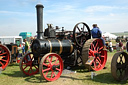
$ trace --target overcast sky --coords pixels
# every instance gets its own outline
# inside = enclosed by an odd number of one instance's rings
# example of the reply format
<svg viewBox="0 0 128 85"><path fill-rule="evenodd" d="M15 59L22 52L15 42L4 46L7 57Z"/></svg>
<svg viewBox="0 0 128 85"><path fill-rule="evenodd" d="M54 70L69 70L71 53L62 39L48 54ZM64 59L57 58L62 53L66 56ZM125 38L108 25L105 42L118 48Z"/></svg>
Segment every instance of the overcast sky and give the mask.
<svg viewBox="0 0 128 85"><path fill-rule="evenodd" d="M102 32L112 32L110 33L117 32L121 32L128 31L128 0L0 0L0 35L4 36L5 35L12 35L16 36L19 35L20 32L32 32L33 35L35 35L37 30L36 31L37 28L36 23L37 25L36 18L36 9L35 7L37 3L42 3L44 6L44 12L43 10L44 17L43 21L44 23L43 27L47 28L47 23L52 23L53 25L54 26L65 27L66 30L73 30L74 26L79 22L84 22L88 24L91 30L92 28L92 24L97 23Z"/></svg>

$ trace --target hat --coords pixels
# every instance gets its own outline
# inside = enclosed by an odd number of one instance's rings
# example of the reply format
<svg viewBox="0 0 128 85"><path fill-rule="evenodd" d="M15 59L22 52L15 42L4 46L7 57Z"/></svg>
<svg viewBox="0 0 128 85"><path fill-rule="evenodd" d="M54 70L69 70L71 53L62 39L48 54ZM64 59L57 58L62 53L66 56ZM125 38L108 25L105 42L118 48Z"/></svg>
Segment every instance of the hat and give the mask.
<svg viewBox="0 0 128 85"><path fill-rule="evenodd" d="M96 27L97 27L97 24L94 24L91 26Z"/></svg>

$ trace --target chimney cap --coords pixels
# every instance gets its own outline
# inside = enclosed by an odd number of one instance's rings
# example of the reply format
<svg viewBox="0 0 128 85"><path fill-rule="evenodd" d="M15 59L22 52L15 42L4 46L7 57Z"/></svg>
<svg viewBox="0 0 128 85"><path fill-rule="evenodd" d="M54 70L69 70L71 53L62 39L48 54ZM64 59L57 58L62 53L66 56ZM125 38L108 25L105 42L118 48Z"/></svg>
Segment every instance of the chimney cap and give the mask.
<svg viewBox="0 0 128 85"><path fill-rule="evenodd" d="M36 8L40 7L44 8L45 7L41 4L37 4L36 7Z"/></svg>

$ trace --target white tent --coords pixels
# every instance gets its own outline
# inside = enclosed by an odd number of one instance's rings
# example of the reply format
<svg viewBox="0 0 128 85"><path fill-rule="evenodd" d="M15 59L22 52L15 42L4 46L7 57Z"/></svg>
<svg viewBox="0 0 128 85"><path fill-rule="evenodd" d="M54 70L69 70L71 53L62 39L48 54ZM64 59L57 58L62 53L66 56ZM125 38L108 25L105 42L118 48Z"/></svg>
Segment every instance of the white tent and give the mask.
<svg viewBox="0 0 128 85"><path fill-rule="evenodd" d="M102 36L107 37L110 39L116 39L117 37L117 36L108 32L106 32L102 34Z"/></svg>

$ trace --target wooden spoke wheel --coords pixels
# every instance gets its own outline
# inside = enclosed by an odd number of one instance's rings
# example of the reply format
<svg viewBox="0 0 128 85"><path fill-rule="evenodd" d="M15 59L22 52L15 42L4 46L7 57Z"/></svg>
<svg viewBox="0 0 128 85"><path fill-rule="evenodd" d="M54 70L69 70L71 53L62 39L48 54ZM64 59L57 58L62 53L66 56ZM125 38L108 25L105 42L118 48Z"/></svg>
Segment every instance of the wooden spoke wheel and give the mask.
<svg viewBox="0 0 128 85"><path fill-rule="evenodd" d="M103 50L103 44L101 39L89 39L89 40L85 42L87 43L85 43L83 48L82 51L82 59L83 63L87 69L88 68L89 70L93 70L98 71L104 68L105 65L107 60L107 51ZM90 61L91 57L93 57L92 62L91 59Z"/></svg>
<svg viewBox="0 0 128 85"><path fill-rule="evenodd" d="M11 55L9 49L5 46L0 44L0 69L1 67L3 71L8 65L10 61L11 57Z"/></svg>
<svg viewBox="0 0 128 85"><path fill-rule="evenodd" d="M20 61L20 69L23 73L24 74L30 76L38 73L39 71L38 66L34 64L34 57L32 53L33 52L28 52L30 53L26 53L22 59Z"/></svg>
<svg viewBox="0 0 128 85"><path fill-rule="evenodd" d="M86 41L87 40L91 38L91 34L89 26L85 23L83 22L79 22L81 23L76 24L73 31L73 37L76 44L80 47L84 46L83 45Z"/></svg>
<svg viewBox="0 0 128 85"><path fill-rule="evenodd" d="M124 52L119 52L115 54L114 55L111 62L111 70L112 76L113 76L115 80L120 81L126 80L128 77L128 54Z"/></svg>
<svg viewBox="0 0 128 85"><path fill-rule="evenodd" d="M45 55L44 55L41 60L39 67L39 71L41 75L42 78L48 81L53 81L57 79L61 76L63 69L63 62L61 58L58 54L54 53L49 53Z"/></svg>

